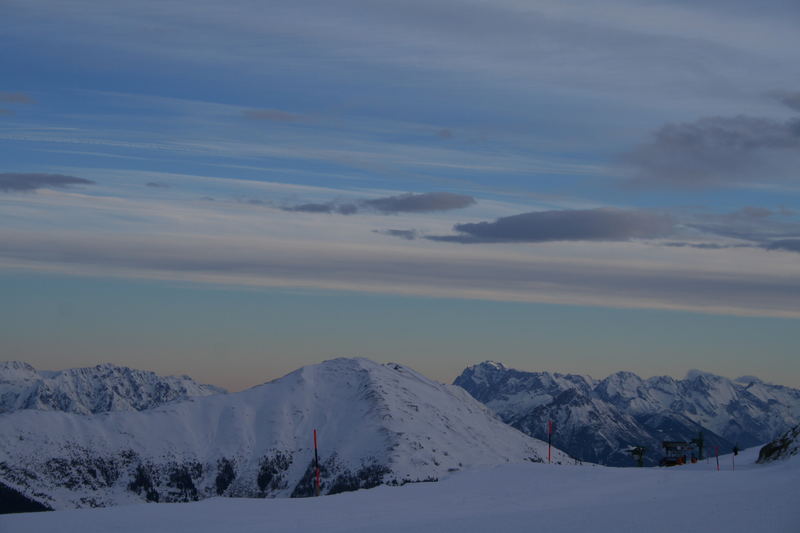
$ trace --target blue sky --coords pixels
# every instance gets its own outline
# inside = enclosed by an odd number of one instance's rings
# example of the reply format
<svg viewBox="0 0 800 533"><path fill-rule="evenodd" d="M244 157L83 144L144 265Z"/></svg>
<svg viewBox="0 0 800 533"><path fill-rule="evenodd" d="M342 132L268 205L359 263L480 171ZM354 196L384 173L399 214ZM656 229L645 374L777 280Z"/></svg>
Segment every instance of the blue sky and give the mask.
<svg viewBox="0 0 800 533"><path fill-rule="evenodd" d="M349 354L403 362L448 381L466 364L492 358L520 368L605 374L618 370L680 375L693 366L727 375L751 374L800 387L795 330L800 313L800 78L800 8L793 2L576 1L342 2L80 1L4 1L0 94L0 265L2 354L47 368L114 362L166 372L183 372L233 389L259 383L304 364Z"/></svg>

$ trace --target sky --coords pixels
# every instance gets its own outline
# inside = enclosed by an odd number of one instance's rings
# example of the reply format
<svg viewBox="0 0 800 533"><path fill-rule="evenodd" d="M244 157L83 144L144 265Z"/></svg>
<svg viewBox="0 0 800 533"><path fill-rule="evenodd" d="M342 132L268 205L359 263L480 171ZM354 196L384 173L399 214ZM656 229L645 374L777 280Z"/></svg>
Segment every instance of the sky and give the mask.
<svg viewBox="0 0 800 533"><path fill-rule="evenodd" d="M800 4L794 1L537 0L313 1L108 0L3 0L0 43L0 360L25 360L40 369L56 369L110 362L169 374L178 373L236 390L274 379L298 367L342 355L405 363L432 377L449 382L467 365L490 359L524 370L582 373L602 377L619 370L681 377L692 367L733 377L745 374L800 388L800 76Z"/></svg>

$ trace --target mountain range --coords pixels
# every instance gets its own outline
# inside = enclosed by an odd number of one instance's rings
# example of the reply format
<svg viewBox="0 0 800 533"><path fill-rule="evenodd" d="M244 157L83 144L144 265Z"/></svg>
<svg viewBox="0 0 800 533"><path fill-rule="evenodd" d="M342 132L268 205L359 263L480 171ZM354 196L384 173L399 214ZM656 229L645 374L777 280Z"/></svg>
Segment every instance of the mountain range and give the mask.
<svg viewBox="0 0 800 533"><path fill-rule="evenodd" d="M343 358L305 367L271 382L235 394L182 376L162 377L150 372L107 364L58 372L38 371L24 362L0 362L0 511L104 506L145 501L189 501L214 496L276 497L312 495L314 488L312 433L319 431L321 491L328 494L377 486L436 480L457 470L525 461L542 462L547 455L547 421L555 422L553 461L559 463L580 461L623 466L634 465L629 448L644 445L646 465L658 462L662 440L689 440L704 433L707 454L718 446L722 453L766 442L800 423L800 391L747 377L734 380L693 370L682 380L662 376L646 379L621 371L602 380L580 375L518 371L490 361L465 369L452 386L435 382L402 365Z"/></svg>
<svg viewBox="0 0 800 533"><path fill-rule="evenodd" d="M466 368L454 382L497 413L502 420L529 435L546 440L548 420L554 423L553 444L578 459L613 466L631 466L635 463L629 451L632 446L646 447L645 464L656 465L662 454L661 445L664 440L685 441L697 438L702 431L707 455L717 447L725 454L735 446L743 448L765 443L800 422L800 390L767 383L750 376L734 380L704 372L690 371L683 380L665 376L643 379L630 372L617 372L602 380L580 375L515 370L496 362L488 361Z"/></svg>
<svg viewBox="0 0 800 533"><path fill-rule="evenodd" d="M216 386L199 384L187 376L159 376L152 372L108 364L57 371L39 371L29 364L17 361L0 362L0 413L29 409L69 412L79 414L93 414L115 411L138 411L153 408L170 402L227 392Z"/></svg>
<svg viewBox="0 0 800 533"><path fill-rule="evenodd" d="M102 366L85 372L103 374L102 386L84 386L66 401L50 401L47 395L7 393L7 404L16 407L0 415L0 493L11 494L28 505L55 509L111 505L148 501L190 501L218 495L253 497L308 496L314 492L313 431L318 430L322 493L334 493L385 484L391 485L434 480L460 469L526 461L541 462L547 457L547 445L507 425L461 388L432 381L400 364L379 364L366 359L337 359L300 369L274 381L238 393L204 394L212 390L187 386L181 399L165 401L171 395L144 395L127 385L133 372ZM28 366L8 364L24 383L38 379ZM9 380L10 371L4 375L6 390L28 389ZM554 449L554 462L571 461L567 455ZM137 411L136 406L155 405Z"/></svg>

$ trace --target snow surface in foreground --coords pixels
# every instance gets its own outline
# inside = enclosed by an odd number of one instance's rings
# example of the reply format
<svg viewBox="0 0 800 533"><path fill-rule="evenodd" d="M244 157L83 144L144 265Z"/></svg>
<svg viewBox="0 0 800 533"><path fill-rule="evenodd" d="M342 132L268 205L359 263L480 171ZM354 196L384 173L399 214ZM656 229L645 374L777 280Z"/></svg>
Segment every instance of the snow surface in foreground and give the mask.
<svg viewBox="0 0 800 533"><path fill-rule="evenodd" d="M596 532L675 533L679 532L728 533L766 531L773 533L800 531L800 508L796 488L800 477L800 457L765 466L753 464L759 449L753 448L736 456L736 471L731 471L731 456L720 457L721 471L716 473L715 460L681 467L644 469L564 466L540 464L505 465L455 474L440 482L387 487L310 499L240 499L216 498L188 504L153 504L0 516L0 531L7 533L52 531L90 533L94 532L147 533L189 531L193 533L314 531L337 532L476 532L499 531Z"/></svg>

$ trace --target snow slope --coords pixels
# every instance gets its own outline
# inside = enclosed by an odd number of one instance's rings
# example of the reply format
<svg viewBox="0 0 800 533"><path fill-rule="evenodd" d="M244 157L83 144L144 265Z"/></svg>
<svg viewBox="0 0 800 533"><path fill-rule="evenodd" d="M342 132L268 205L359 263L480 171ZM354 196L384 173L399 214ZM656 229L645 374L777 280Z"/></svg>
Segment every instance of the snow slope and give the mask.
<svg viewBox="0 0 800 533"><path fill-rule="evenodd" d="M149 409L169 402L226 392L218 387L199 384L187 376L159 376L152 372L105 364L84 368L77 368L54 372L38 371L27 363L15 361L0 362L0 413L26 409L51 410L85 414L124 410L140 410Z"/></svg>
<svg viewBox="0 0 800 533"><path fill-rule="evenodd" d="M740 452L734 472L728 455L720 458L721 471L717 473L714 461L672 468L631 468L581 467L534 464L504 465L457 473L439 483L424 483L297 500L209 499L198 503L145 505L0 516L0 530L4 533L28 533L50 531L85 533L162 533L184 531L195 533L235 533L321 531L328 533L394 532L437 533L484 533L488 531L570 533L589 531L600 533L658 533L699 532L750 533L763 530L772 533L797 533L800 515L797 506L797 481L800 477L800 457L768 465L753 464L757 449Z"/></svg>
<svg viewBox="0 0 800 533"><path fill-rule="evenodd" d="M338 359L300 369L280 379L239 393L195 398L145 411L119 411L87 416L61 412L25 410L0 415L0 482L37 501L57 509L151 501L187 501L214 496L306 496L312 494L312 430L318 429L324 493L333 493L378 485L437 479L464 468L527 461L540 461L547 456L547 445L506 425L460 388L431 381L412 370L396 364L383 365L364 359ZM566 461L569 457L556 450L553 460Z"/></svg>
<svg viewBox="0 0 800 533"><path fill-rule="evenodd" d="M632 445L648 448L647 464L656 464L660 457L662 440L691 440L702 430L707 445L729 450L737 443L740 447L753 446L770 440L800 422L800 390L765 383L751 376L733 380L700 371L690 371L684 381L661 375L645 380L630 372L619 372L599 381L586 376L517 371L495 362L488 361L465 369L455 382L496 412L504 421L534 437L544 438L547 421L552 420L557 424L553 442L570 455L589 461L618 466L631 466L635 463L623 450Z"/></svg>

